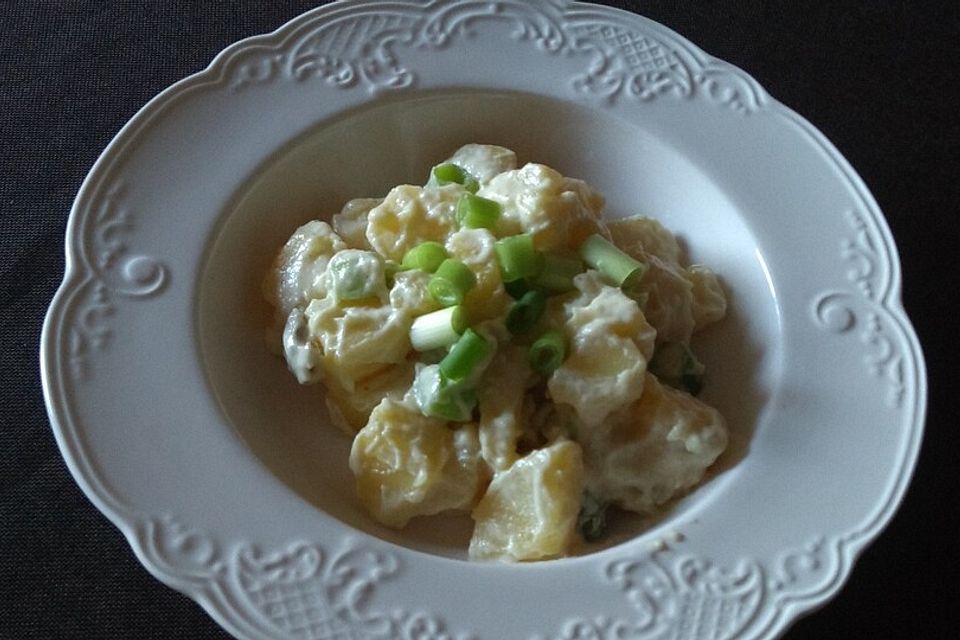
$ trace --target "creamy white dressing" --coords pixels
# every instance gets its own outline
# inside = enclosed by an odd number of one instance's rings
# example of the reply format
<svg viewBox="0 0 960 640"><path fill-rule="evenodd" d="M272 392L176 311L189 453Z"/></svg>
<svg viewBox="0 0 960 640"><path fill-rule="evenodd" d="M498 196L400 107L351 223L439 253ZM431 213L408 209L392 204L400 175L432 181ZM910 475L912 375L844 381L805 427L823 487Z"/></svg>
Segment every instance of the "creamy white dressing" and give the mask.
<svg viewBox="0 0 960 640"><path fill-rule="evenodd" d="M321 352L311 338L303 311L295 308L290 313L283 329L282 338L283 352L289 368L301 384L311 384L322 380L322 372L320 365Z"/></svg>
<svg viewBox="0 0 960 640"><path fill-rule="evenodd" d="M491 145L467 144L460 148L446 161L460 166L481 183L489 182L493 177L499 174L516 168L517 164L516 154L512 150L502 147Z"/></svg>
<svg viewBox="0 0 960 640"><path fill-rule="evenodd" d="M326 287L337 302L375 297L382 302L387 299L387 293L384 259L373 251L346 249L336 253L329 261L326 271Z"/></svg>

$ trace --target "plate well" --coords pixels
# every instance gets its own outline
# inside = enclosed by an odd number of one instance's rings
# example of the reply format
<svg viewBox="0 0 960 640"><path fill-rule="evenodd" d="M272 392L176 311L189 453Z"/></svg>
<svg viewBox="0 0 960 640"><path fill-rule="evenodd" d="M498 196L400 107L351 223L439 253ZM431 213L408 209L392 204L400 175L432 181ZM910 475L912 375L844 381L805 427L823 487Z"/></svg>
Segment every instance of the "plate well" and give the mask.
<svg viewBox="0 0 960 640"><path fill-rule="evenodd" d="M420 518L400 533L378 526L358 505L348 464L349 438L329 423L320 386L301 387L264 342L271 311L263 299L260 285L277 251L298 226L312 219L329 219L350 198L383 196L394 184L423 184L431 167L467 142L498 144L516 150L520 163L540 162L587 181L606 196L609 218L640 213L656 217L679 236L692 261L705 263L719 273L732 301L729 318L697 337L698 350L710 371L704 397L726 416L731 430L731 448L716 465L721 472L676 505L657 526L665 527L706 500L722 499L726 480L748 454L750 439L777 379L778 307L762 266L762 254L737 208L709 175L641 126L616 116L550 98L511 92L448 91L410 92L319 122L266 157L221 214L217 233L210 240L197 286L196 331L207 378L226 419L262 463L293 492L346 525L410 548L449 557L464 558L472 524L467 516ZM617 527L607 546L647 533L650 524L629 517Z"/></svg>

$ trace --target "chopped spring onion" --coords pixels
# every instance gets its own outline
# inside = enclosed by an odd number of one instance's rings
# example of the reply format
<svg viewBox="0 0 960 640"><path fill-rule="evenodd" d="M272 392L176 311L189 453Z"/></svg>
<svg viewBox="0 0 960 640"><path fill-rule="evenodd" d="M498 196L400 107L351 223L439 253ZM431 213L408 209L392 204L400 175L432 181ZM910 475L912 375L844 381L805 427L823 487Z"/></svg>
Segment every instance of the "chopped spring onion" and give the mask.
<svg viewBox="0 0 960 640"><path fill-rule="evenodd" d="M470 387L453 383L446 379L440 371L439 365L434 364L418 368L413 385L413 392L414 398L423 415L449 421L463 422L471 419L473 410L477 400L475 390Z"/></svg>
<svg viewBox="0 0 960 640"><path fill-rule="evenodd" d="M424 366L418 369L413 385L414 397L421 411L425 415L452 421L466 421L470 419L477 400L475 385L492 358L496 344L471 329L466 329L439 364Z"/></svg>
<svg viewBox="0 0 960 640"><path fill-rule="evenodd" d="M494 229L501 214L501 206L498 202L469 193L465 193L459 200L456 209L456 218L462 227Z"/></svg>
<svg viewBox="0 0 960 640"><path fill-rule="evenodd" d="M432 172L433 177L440 185L451 183L463 184L466 178L467 174L460 166L452 163L444 163L433 167Z"/></svg>
<svg viewBox="0 0 960 640"><path fill-rule="evenodd" d="M327 267L327 275L329 286L336 300L359 300L376 296L386 289L384 260L376 252L348 249L336 253L330 260Z"/></svg>
<svg viewBox="0 0 960 640"><path fill-rule="evenodd" d="M566 341L562 333L556 330L548 330L531 345L528 355L528 361L531 368L536 372L545 376L549 375L561 365L565 359L567 354Z"/></svg>
<svg viewBox="0 0 960 640"><path fill-rule="evenodd" d="M509 282L504 282L503 285L505 290L513 299L518 300L523 297L523 295L532 290L526 279L519 279Z"/></svg>
<svg viewBox="0 0 960 640"><path fill-rule="evenodd" d="M435 272L442 262L448 258L448 253L441 243L434 241L426 241L408 250L402 259L401 267L405 269L417 269L429 273Z"/></svg>
<svg viewBox="0 0 960 640"><path fill-rule="evenodd" d="M441 389L436 401L431 407L432 415L451 421L464 422L469 421L472 417L473 409L477 403L477 397L476 390L472 388L463 388L453 385L444 384Z"/></svg>
<svg viewBox="0 0 960 640"><path fill-rule="evenodd" d="M585 492L581 502L581 509L578 516L577 527L586 542L594 542L599 540L606 534L607 526L606 515L608 504L601 501L590 492Z"/></svg>
<svg viewBox="0 0 960 640"><path fill-rule="evenodd" d="M601 272L603 276L625 291L632 291L647 270L646 265L629 256L610 242L598 234L592 234L581 244L579 251L580 255L589 266Z"/></svg>
<svg viewBox="0 0 960 640"><path fill-rule="evenodd" d="M467 327L465 311L461 305L455 305L420 316L415 319L410 330L410 338L413 348L419 352L429 351L455 343Z"/></svg>
<svg viewBox="0 0 960 640"><path fill-rule="evenodd" d="M451 382L468 384L477 379L489 363L495 348L494 344L472 329L467 329L439 364L439 370L444 378Z"/></svg>
<svg viewBox="0 0 960 640"><path fill-rule="evenodd" d="M507 329L513 334L518 334L526 332L534 326L544 313L546 304L546 296L542 291L534 289L527 292L516 302L512 305L507 315L505 323Z"/></svg>
<svg viewBox="0 0 960 640"><path fill-rule="evenodd" d="M461 167L452 163L444 163L433 167L431 172L433 181L440 185L454 183L463 185L468 192L475 193L479 188L479 182Z"/></svg>
<svg viewBox="0 0 960 640"><path fill-rule="evenodd" d="M541 271L543 259L542 254L534 248L533 238L529 233L505 237L497 241L494 248L499 264L503 282L509 282L536 275Z"/></svg>
<svg viewBox="0 0 960 640"><path fill-rule="evenodd" d="M573 278L584 271L583 261L579 257L551 254L544 254L543 269L531 280L533 284L554 293L563 293L574 289Z"/></svg>
<svg viewBox="0 0 960 640"><path fill-rule="evenodd" d="M455 259L448 258L441 263L428 283L428 290L434 300L443 306L459 305L463 302L466 295L476 284L476 276L463 262Z"/></svg>
<svg viewBox="0 0 960 640"><path fill-rule="evenodd" d="M679 342L666 341L656 346L653 356L648 364L648 370L664 383L676 388L688 391L691 395L696 395L702 390L705 367L694 355L687 345Z"/></svg>

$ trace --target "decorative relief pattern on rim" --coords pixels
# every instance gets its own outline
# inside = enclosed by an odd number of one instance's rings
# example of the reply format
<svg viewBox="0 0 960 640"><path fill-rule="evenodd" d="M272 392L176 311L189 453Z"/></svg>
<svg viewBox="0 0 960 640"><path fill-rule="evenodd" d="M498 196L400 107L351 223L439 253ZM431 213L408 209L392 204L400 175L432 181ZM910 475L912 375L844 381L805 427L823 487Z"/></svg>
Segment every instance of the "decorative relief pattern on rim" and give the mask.
<svg viewBox="0 0 960 640"><path fill-rule="evenodd" d="M68 359L71 373L75 379L82 380L90 376L89 357L95 352L105 347L111 335L109 320L116 312L116 297L141 298L157 294L163 289L168 279L168 269L152 257L132 254L126 236L135 227L134 215L123 205L124 183L118 182L106 189L101 201L90 208L97 213L90 216L91 226L88 234L84 235L83 255L86 259L92 275L92 283L86 300L77 311L70 330Z"/></svg>
<svg viewBox="0 0 960 640"><path fill-rule="evenodd" d="M300 542L267 554L254 545L239 544L227 559L211 537L189 529L170 516L148 520L141 533L141 548L153 567L176 583L198 586L223 609L240 618L251 637L306 640L478 640L475 634L449 632L443 620L424 611L378 610L372 605L377 585L400 574L400 562L395 554L345 539L334 554L317 544ZM617 589L635 612L629 620L602 616L570 618L552 640L611 640L631 637L640 640L725 640L748 636L770 624L782 603L795 599L799 591L816 591L833 581L840 567L836 548L827 546L823 537L817 537L802 549L787 551L768 567L758 560L744 559L731 569L663 544L643 555L616 560L603 567L603 581ZM545 640L539 634L530 640Z"/></svg>
<svg viewBox="0 0 960 640"><path fill-rule="evenodd" d="M822 329L839 334L848 333L859 327L859 339L869 348L863 360L870 375L882 379L887 387L887 403L893 408L902 408L906 391L904 376L904 358L901 344L897 339L890 313L883 305L883 287L889 276L891 258L877 249L878 244L862 214L852 208L845 213L853 234L840 240L840 256L851 265L845 276L855 287L856 291L827 291L815 297L812 307L813 319Z"/></svg>
<svg viewBox="0 0 960 640"><path fill-rule="evenodd" d="M581 57L585 68L570 79L569 86L574 93L601 98L613 104L621 95L647 102L665 94L678 98L701 97L743 114L754 112L765 102L764 93L747 75L727 64L696 56L665 33L642 32L624 27L606 13L580 8L557 0L541 3L513 0L486 1L464 0L421 4L392 3L388 8L370 7L345 10L310 28L280 49L243 56L230 75L230 87L235 90L281 78L298 81L320 81L341 89L363 86L372 93L414 87L418 82L418 73L403 63L401 48L443 50L457 40L477 36L481 22L498 21L508 23L514 40L532 42L543 54Z"/></svg>
<svg viewBox="0 0 960 640"><path fill-rule="evenodd" d="M620 590L634 611L632 619L615 619L605 616L572 619L566 622L560 633L550 640L612 640L626 638L641 640L727 640L745 636L769 623L777 610L768 601L786 600L789 592L814 587L832 578L839 569L836 557L829 557L823 538L816 538L801 551L792 551L782 555L771 570L756 560L742 560L732 569L720 567L708 560L676 552L666 545L640 557L615 561L606 566L605 578ZM540 635L531 640L544 640Z"/></svg>
<svg viewBox="0 0 960 640"><path fill-rule="evenodd" d="M209 536L189 528L181 522L168 514L158 518L147 519L142 526L138 528L137 539L145 555L152 560L154 567L179 581L185 581L200 585L226 573L226 567L218 544Z"/></svg>
<svg viewBox="0 0 960 640"><path fill-rule="evenodd" d="M321 545L302 542L291 544L286 549L265 553L255 545L241 544L225 555L212 537L188 528L176 519L168 516L147 519L138 532L140 547L154 569L164 574L171 582L200 590L221 609L239 618L246 633L254 637L306 640L476 640L474 634L450 633L441 619L426 612L393 608L388 611L377 611L372 603L377 585L398 575L401 568L397 555L345 539L334 554Z"/></svg>

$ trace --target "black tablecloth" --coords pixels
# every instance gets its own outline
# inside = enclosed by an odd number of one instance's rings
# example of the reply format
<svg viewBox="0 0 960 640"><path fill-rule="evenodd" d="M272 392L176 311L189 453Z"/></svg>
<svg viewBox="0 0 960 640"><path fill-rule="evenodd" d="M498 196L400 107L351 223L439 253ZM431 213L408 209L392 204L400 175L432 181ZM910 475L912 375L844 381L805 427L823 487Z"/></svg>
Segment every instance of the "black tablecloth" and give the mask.
<svg viewBox="0 0 960 640"><path fill-rule="evenodd" d="M43 405L38 367L40 321L64 271L63 234L69 208L83 178L105 145L142 104L173 82L204 67L218 51L240 38L273 30L315 3L230 0L121 2L0 0L0 394L0 638L223 638L227 636L192 601L157 582L139 565L120 533L80 494L55 445ZM960 12L954 3L865 0L859 2L731 0L696 2L651 0L608 3L640 12L677 30L712 54L746 69L773 95L808 118L835 143L872 190L892 227L903 262L904 302L924 345L932 384L927 432L916 476L897 517L858 562L846 587L830 605L795 624L787 638L957 638L960 584L958 572L958 394L949 387L956 379L957 290L960 116L957 45L960 40Z"/></svg>

